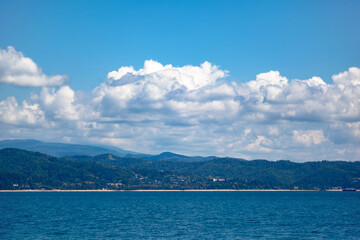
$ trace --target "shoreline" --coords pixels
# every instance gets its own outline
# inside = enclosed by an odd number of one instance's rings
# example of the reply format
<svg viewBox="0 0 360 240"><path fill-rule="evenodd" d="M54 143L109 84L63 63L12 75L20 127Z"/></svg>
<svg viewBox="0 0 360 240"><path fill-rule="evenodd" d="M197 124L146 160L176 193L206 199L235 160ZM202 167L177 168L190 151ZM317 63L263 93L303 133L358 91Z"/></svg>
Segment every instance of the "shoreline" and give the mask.
<svg viewBox="0 0 360 240"><path fill-rule="evenodd" d="M118 190L98 189L76 190L63 190L57 189L47 190L33 189L30 189L26 190L0 190L0 193L5 192L293 192L316 191L321 191L319 190L315 190L281 189L183 189L185 190L177 189L174 190L170 189L148 189L126 190ZM325 191L333 192L337 192L341 191L342 192L344 190L327 190Z"/></svg>

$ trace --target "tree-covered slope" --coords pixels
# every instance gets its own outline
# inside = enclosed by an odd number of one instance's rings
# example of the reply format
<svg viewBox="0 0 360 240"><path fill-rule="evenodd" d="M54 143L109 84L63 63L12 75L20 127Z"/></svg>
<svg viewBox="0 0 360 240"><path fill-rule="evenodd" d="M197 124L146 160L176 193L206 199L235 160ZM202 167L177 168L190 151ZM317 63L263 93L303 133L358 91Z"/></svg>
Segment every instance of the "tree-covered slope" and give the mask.
<svg viewBox="0 0 360 240"><path fill-rule="evenodd" d="M185 162L122 157L110 154L104 154L93 157L85 156L76 156L61 158L52 157L41 153L15 149L1 149L0 154L0 189L37 189L41 188L50 189L58 188L63 189L97 189L101 188L118 189L238 189L292 189L296 187L300 189L327 189L335 187L348 188L346 187L360 188L360 162L331 162L327 161L317 162L295 163L288 161L276 161L256 160L250 161L228 158L216 158L208 161L192 162Z"/></svg>
<svg viewBox="0 0 360 240"><path fill-rule="evenodd" d="M105 187L107 182L111 182L115 180L128 179L134 175L130 170L123 168L115 168L92 162L80 162L63 160L40 153L8 148L0 150L0 189L11 189L16 186L26 188L43 188L50 189L55 188L70 189L74 188L81 189L91 189Z"/></svg>
<svg viewBox="0 0 360 240"><path fill-rule="evenodd" d="M17 139L13 140L6 140L0 141L0 149L9 148L16 148L30 151L34 151L44 153L53 156L59 157L77 155L83 155L94 156L107 153L119 155L124 156L128 154L136 154L136 153L118 148L114 149L105 147L92 146L88 145L70 144L64 143L56 143L44 142L31 139Z"/></svg>
<svg viewBox="0 0 360 240"><path fill-rule="evenodd" d="M225 179L227 183L221 183L223 187L234 188L282 188L291 189L295 187L306 189L339 187L355 187L360 188L360 162L345 162L337 161L333 162L329 161L316 162L296 163L288 161L277 161L257 160L247 161L242 159L224 158L217 158L207 161L196 162L160 161L153 161L148 159L130 158L120 157L108 154L104 154L94 157L78 157L74 156L70 159L77 161L93 161L112 166L119 166L134 169L151 169L159 171L168 171L177 173L193 175L203 179Z"/></svg>

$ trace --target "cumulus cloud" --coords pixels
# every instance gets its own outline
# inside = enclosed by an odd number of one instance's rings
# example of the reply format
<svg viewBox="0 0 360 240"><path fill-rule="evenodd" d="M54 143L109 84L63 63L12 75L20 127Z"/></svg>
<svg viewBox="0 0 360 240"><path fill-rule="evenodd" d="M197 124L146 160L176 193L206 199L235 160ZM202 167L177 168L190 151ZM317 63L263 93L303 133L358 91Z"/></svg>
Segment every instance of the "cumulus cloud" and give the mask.
<svg viewBox="0 0 360 240"><path fill-rule="evenodd" d="M39 97L43 107L49 115L56 119L69 120L79 120L79 113L74 105L75 96L75 92L68 86L63 86L56 92L55 89L43 88L41 92Z"/></svg>
<svg viewBox="0 0 360 240"><path fill-rule="evenodd" d="M317 145L325 141L326 139L323 134L322 130L316 130L300 131L294 130L293 133L293 137L294 141L305 145L308 146L312 145L313 144Z"/></svg>
<svg viewBox="0 0 360 240"><path fill-rule="evenodd" d="M173 91L177 89L194 90L205 86L214 84L217 79L225 77L227 72L222 70L208 62L204 62L200 67L194 66L174 67L170 64L164 66L159 62L152 60L146 60L143 68L137 71L134 70L133 67L122 67L117 71L111 71L108 75L109 82L113 85L123 85L127 83L134 83L134 79L139 85L153 84L151 85L156 86L168 91Z"/></svg>
<svg viewBox="0 0 360 240"><path fill-rule="evenodd" d="M14 47L9 46L6 50L0 48L0 83L10 84L22 87L32 87L55 86L59 86L65 84L67 81L67 76L63 75L59 75L49 76L45 75L42 71L33 60L23 55L22 52L16 51Z"/></svg>
<svg viewBox="0 0 360 240"><path fill-rule="evenodd" d="M45 121L44 113L41 109L39 104L30 104L25 100L20 107L14 96L8 98L0 102L0 121L4 123L10 124L21 125L27 125L32 126L36 124L43 124Z"/></svg>
<svg viewBox="0 0 360 240"><path fill-rule="evenodd" d="M244 148L247 150L253 152L271 152L272 150L272 149L267 147L267 146L271 146L272 142L272 141L263 136L257 136L257 139L253 142L249 144Z"/></svg>
<svg viewBox="0 0 360 240"><path fill-rule="evenodd" d="M137 70L130 66L125 66L109 73L106 80L89 93L76 92L66 85L59 88L46 87L41 90L40 94L34 95L20 106L16 102L16 98L8 98L0 103L0 121L2 125L10 126L21 123L33 124L37 122L48 123L46 131L55 138L62 135L69 141L78 142L107 143L132 150L149 153L156 153L167 150L186 154L230 156L252 158L287 159L303 161L329 159L359 160L360 127L360 68L353 67L344 72L333 75L333 83L327 83L317 76L305 80L288 79L277 71L258 74L255 79L244 83L235 82L227 79L228 72L206 61L199 66L187 66L177 67L162 64L153 60L147 60L141 69ZM4 127L1 133L9 134Z"/></svg>
<svg viewBox="0 0 360 240"><path fill-rule="evenodd" d="M355 67L350 67L349 70L342 73L336 74L332 77L334 82L339 88L344 89L345 86L349 86L350 85L355 86L359 86L360 84L360 69Z"/></svg>

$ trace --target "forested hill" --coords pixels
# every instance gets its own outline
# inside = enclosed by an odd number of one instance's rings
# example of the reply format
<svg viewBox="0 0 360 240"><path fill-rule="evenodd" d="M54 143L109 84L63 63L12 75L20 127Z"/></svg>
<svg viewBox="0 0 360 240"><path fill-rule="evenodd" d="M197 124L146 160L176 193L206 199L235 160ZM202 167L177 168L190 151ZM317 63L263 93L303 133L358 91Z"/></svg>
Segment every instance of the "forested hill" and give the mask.
<svg viewBox="0 0 360 240"><path fill-rule="evenodd" d="M33 151L40 152L54 156L59 157L76 155L80 155L87 154L85 155L95 156L101 154L109 153L124 156L130 154L136 154L136 153L122 149L118 148L113 149L108 147L103 147L87 145L74 144L58 143L44 142L36 140L30 139L16 139L12 140L4 140L0 141L0 149L7 148L16 148L23 149L29 151Z"/></svg>
<svg viewBox="0 0 360 240"><path fill-rule="evenodd" d="M360 189L360 162L332 162L326 161L318 162L296 163L288 161L276 161L256 160L250 161L228 158L216 158L208 161L186 162L119 157L111 154L104 154L93 157L83 156L76 156L64 158L57 158L40 153L8 148L0 150L0 189L124 189L295 189L329 189L337 187L346 188L350 187Z"/></svg>

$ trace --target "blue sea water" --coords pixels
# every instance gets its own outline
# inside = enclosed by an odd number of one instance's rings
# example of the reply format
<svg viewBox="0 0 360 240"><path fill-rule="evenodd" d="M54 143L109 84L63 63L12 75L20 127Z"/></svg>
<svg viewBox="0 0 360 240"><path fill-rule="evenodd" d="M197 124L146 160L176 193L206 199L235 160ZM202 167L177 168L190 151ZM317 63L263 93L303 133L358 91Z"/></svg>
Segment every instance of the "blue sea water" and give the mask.
<svg viewBox="0 0 360 240"><path fill-rule="evenodd" d="M17 192L15 193L0 193L0 239L360 239L360 192Z"/></svg>

